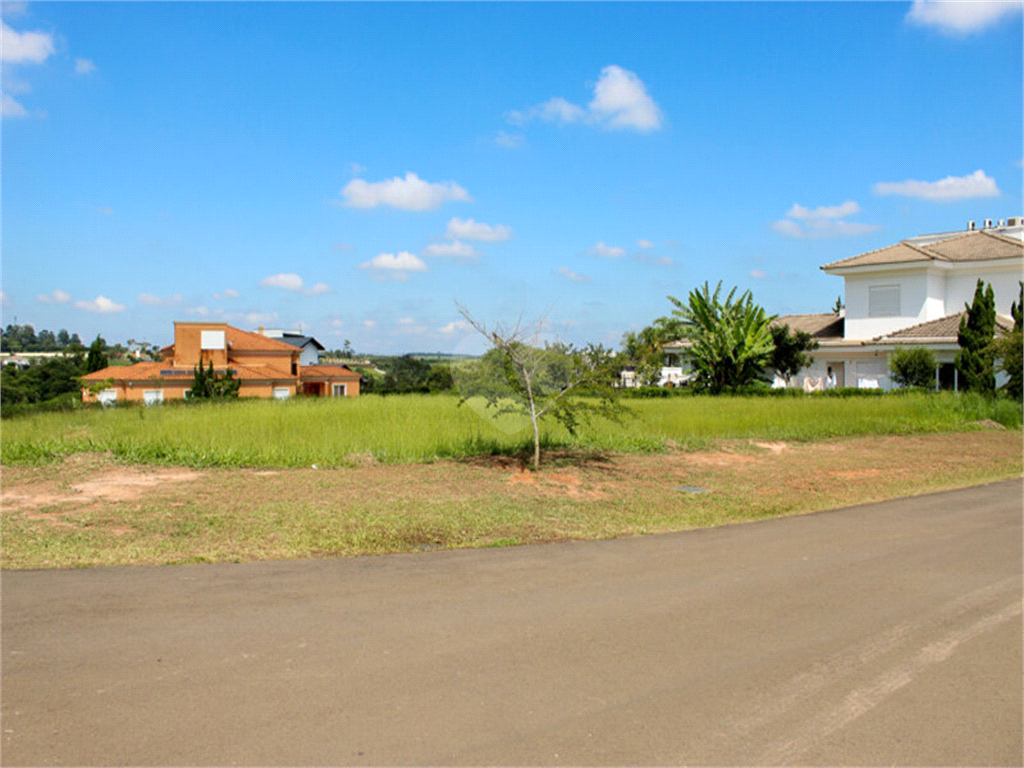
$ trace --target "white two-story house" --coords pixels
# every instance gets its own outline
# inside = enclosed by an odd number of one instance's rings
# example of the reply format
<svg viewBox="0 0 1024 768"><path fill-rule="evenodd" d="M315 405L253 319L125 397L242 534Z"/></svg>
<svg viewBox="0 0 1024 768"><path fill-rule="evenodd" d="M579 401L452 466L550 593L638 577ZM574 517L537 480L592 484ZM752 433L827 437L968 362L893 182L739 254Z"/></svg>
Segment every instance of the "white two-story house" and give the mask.
<svg viewBox="0 0 1024 768"><path fill-rule="evenodd" d="M836 314L782 316L774 322L809 332L818 342L813 364L790 383L799 387L804 380L826 380L830 368L837 386L891 389L889 354L899 345L927 347L934 352L939 366L936 372L936 386L954 389L959 385L953 360L958 351L957 330L966 305L971 304L979 278L993 286L999 327L1011 328L1010 307L1020 294L1020 282L1024 276L1024 227L1019 217L1002 222L986 221L980 229L971 222L966 230L914 237L884 248L824 265L823 272L844 278L845 312Z"/></svg>

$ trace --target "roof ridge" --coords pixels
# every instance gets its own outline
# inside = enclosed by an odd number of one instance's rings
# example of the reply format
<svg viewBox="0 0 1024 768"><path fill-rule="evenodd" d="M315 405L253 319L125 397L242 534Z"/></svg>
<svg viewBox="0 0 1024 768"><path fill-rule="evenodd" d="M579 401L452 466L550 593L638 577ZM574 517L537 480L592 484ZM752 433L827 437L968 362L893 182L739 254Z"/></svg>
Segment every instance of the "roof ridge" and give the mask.
<svg viewBox="0 0 1024 768"><path fill-rule="evenodd" d="M919 246L908 241L909 240L905 240L900 242L913 250L918 252L932 260L939 260L949 262L948 258L939 253L933 253L926 249L938 243L929 244L929 246ZM949 238L953 240L957 238ZM947 241L939 241L943 243Z"/></svg>
<svg viewBox="0 0 1024 768"><path fill-rule="evenodd" d="M270 342L267 348L272 350L277 349L282 350L285 346L290 351L295 349L292 345L274 338L268 337L259 333L248 331L229 325L226 327L235 332L251 338L250 341L259 341L261 344ZM239 352L243 352L246 350L234 350Z"/></svg>
<svg viewBox="0 0 1024 768"><path fill-rule="evenodd" d="M980 230L980 233L1003 242L1013 245L1018 245L1024 247L1024 242L1018 239L1007 236L999 232L992 232L985 230Z"/></svg>

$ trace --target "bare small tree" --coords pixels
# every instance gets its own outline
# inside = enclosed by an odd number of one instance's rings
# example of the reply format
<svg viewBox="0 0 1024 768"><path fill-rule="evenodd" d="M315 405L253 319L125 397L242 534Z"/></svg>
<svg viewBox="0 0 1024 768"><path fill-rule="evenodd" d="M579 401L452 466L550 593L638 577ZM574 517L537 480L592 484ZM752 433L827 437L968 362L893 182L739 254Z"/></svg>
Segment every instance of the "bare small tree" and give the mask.
<svg viewBox="0 0 1024 768"><path fill-rule="evenodd" d="M533 434L533 468L540 467L540 420L546 417L555 418L573 435L581 423L596 415L618 420L626 410L617 401L617 391L612 384L616 376L612 352L600 345L589 344L581 348L565 343L540 341L546 319L525 327L520 319L512 328L497 324L491 327L475 319L464 306L457 305L461 314L474 329L487 339L496 354L499 371L479 376L463 395L463 401L473 396L482 396L498 415L511 412L525 414L531 423Z"/></svg>

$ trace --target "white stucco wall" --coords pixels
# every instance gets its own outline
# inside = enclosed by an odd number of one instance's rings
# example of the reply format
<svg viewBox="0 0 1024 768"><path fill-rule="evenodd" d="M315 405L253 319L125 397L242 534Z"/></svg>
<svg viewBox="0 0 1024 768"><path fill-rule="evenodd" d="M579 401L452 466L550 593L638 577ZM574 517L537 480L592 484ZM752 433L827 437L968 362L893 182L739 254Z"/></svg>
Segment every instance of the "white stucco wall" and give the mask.
<svg viewBox="0 0 1024 768"><path fill-rule="evenodd" d="M846 315L845 322L845 339L870 339L935 318L927 316L928 311L937 311L935 298L929 299L930 290L939 291L938 286L930 283L930 279L923 269L915 273L899 272L876 273L867 275L850 275L845 278ZM869 317L869 289L874 286L884 286L898 285L900 289L900 314L892 317Z"/></svg>
<svg viewBox="0 0 1024 768"><path fill-rule="evenodd" d="M919 267L914 271L881 271L867 274L847 275L845 279L845 297L846 309L845 338L861 340L873 338L917 324L941 318L961 311L972 301L978 278L992 285L995 293L997 313L1009 316L1011 305L1019 296L1019 283L1023 278L1021 264L1005 264L993 265L960 264ZM900 314L893 317L869 317L869 289L873 286L899 285L900 289Z"/></svg>
<svg viewBox="0 0 1024 768"><path fill-rule="evenodd" d="M996 300L996 311L1000 314L1009 316L1011 305L1020 295L1019 281L1023 279L1020 264L984 268L950 270L946 278L945 302L947 315L962 311L965 305L972 302L977 283L979 278L992 285Z"/></svg>
<svg viewBox="0 0 1024 768"><path fill-rule="evenodd" d="M306 366L319 364L319 352L316 346L311 343L309 343L301 349L300 360L300 365Z"/></svg>

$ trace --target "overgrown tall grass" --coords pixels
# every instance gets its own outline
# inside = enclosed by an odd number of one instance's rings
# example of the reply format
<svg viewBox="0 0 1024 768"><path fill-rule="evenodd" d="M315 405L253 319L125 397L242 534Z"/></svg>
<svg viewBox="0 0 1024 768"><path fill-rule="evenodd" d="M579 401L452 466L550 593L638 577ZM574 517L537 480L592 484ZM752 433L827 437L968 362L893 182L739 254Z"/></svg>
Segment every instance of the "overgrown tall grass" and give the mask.
<svg viewBox="0 0 1024 768"><path fill-rule="evenodd" d="M483 454L526 452L532 439L528 430L509 431L510 417L496 423L451 396L415 395L384 397L369 395L351 399L298 399L286 402L256 400L147 408L131 407L63 413L43 413L3 421L0 437L0 461L6 464L43 462L74 453L109 451L125 461L200 466L298 467L314 465L328 467L359 463L369 455L384 463L408 463ZM632 414L619 423L601 420L584 426L575 437L554 423L545 426L543 436L546 448L570 447L629 452L661 451L669 440L683 446L696 447L721 438L800 440L871 434L901 434L962 429L979 420L992 419L1014 429L1021 426L1021 404L966 395L913 393L872 398L823 398L695 397L627 401Z"/></svg>

